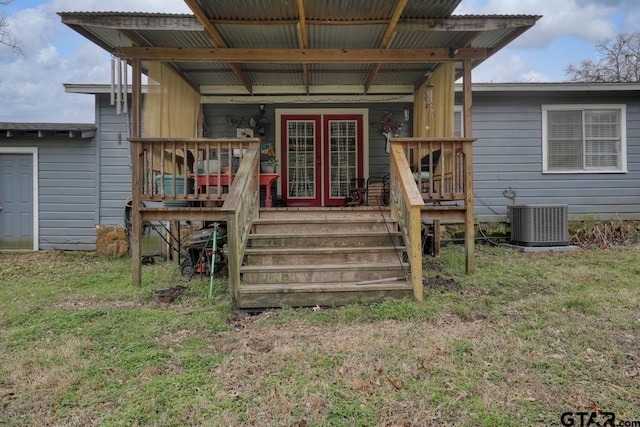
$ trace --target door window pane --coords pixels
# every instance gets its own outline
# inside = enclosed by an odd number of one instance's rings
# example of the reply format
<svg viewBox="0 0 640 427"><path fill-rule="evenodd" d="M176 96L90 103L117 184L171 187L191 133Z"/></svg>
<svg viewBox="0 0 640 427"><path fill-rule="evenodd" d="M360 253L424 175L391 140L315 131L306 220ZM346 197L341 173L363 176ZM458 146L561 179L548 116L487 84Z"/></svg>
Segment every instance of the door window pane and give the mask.
<svg viewBox="0 0 640 427"><path fill-rule="evenodd" d="M330 196L332 198L346 198L349 194L349 189L356 177L357 168L356 159L356 139L357 135L356 128L356 121L351 120L341 121L336 120L329 122L329 138Z"/></svg>
<svg viewBox="0 0 640 427"><path fill-rule="evenodd" d="M315 171L315 121L288 121L287 147L288 155L288 197L293 198L316 198Z"/></svg>

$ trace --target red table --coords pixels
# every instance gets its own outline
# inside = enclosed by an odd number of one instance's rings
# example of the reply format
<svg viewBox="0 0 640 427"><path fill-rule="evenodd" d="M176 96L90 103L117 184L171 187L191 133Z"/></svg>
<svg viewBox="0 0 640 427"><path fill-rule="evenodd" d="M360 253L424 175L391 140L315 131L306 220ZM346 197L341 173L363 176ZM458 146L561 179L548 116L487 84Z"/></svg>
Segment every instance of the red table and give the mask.
<svg viewBox="0 0 640 427"><path fill-rule="evenodd" d="M236 175L222 174L219 175L215 174L208 175L208 184L206 174L191 175L193 176L199 188L206 187L207 184L211 186L218 185L218 177L220 177L220 185L227 186L232 182ZM273 183L279 178L279 174L261 174L259 176L259 184L261 187L265 187L265 207L271 207L271 188Z"/></svg>

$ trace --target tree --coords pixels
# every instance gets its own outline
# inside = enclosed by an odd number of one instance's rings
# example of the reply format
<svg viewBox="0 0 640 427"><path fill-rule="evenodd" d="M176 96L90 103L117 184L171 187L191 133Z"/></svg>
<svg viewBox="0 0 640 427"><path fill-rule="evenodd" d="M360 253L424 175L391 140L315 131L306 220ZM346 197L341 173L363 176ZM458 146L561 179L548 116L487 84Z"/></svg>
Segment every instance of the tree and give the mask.
<svg viewBox="0 0 640 427"><path fill-rule="evenodd" d="M598 54L595 60L585 60L581 62L579 66L571 64L565 68L565 74L568 75L571 81L580 82L631 82L636 83L640 82L640 31L636 31L631 33L624 33L620 34L613 40L606 39L596 45L596 50Z"/></svg>
<svg viewBox="0 0 640 427"><path fill-rule="evenodd" d="M13 49L17 54L22 52L21 42L16 39L14 35L9 29L9 23L4 15L0 14L0 44L7 46ZM0 5L5 6L12 2L14 0L0 0Z"/></svg>

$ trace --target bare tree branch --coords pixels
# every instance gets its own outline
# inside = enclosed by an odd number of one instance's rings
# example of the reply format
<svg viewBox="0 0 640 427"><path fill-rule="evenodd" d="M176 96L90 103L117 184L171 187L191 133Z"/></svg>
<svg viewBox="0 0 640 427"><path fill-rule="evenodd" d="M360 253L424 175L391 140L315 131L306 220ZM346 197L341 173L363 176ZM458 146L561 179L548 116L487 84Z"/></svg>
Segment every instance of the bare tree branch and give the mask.
<svg viewBox="0 0 640 427"><path fill-rule="evenodd" d="M4 15L0 14L0 45L4 45L9 47L17 53L22 54L22 44L14 35L9 29L9 23ZM0 0L0 6L6 6L14 0Z"/></svg>
<svg viewBox="0 0 640 427"><path fill-rule="evenodd" d="M636 83L640 82L640 31L636 31L631 33L624 33L620 34L613 40L605 39L596 45L597 57L593 60L584 60L578 65L570 64L565 69L565 74L569 77L571 81L582 82L631 82Z"/></svg>

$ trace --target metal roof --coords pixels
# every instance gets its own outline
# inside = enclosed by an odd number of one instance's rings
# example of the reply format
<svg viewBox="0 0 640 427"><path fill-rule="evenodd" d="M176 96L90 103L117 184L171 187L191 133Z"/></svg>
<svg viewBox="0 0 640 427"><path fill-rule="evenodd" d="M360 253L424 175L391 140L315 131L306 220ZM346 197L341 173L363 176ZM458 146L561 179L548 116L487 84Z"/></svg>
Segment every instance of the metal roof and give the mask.
<svg viewBox="0 0 640 427"><path fill-rule="evenodd" d="M204 95L211 93L290 93L295 86L300 94L317 92L319 86L324 93L336 86L336 93L345 93L346 87L354 94L385 92L385 87L416 87L443 61L454 61L460 73L463 59L469 60L472 67L478 65L535 24L540 17L535 15L450 15L461 0L297 0L185 0L195 15L115 12L59 12L62 22L114 55L129 58L139 55L144 67L151 54L171 64L187 81Z"/></svg>

